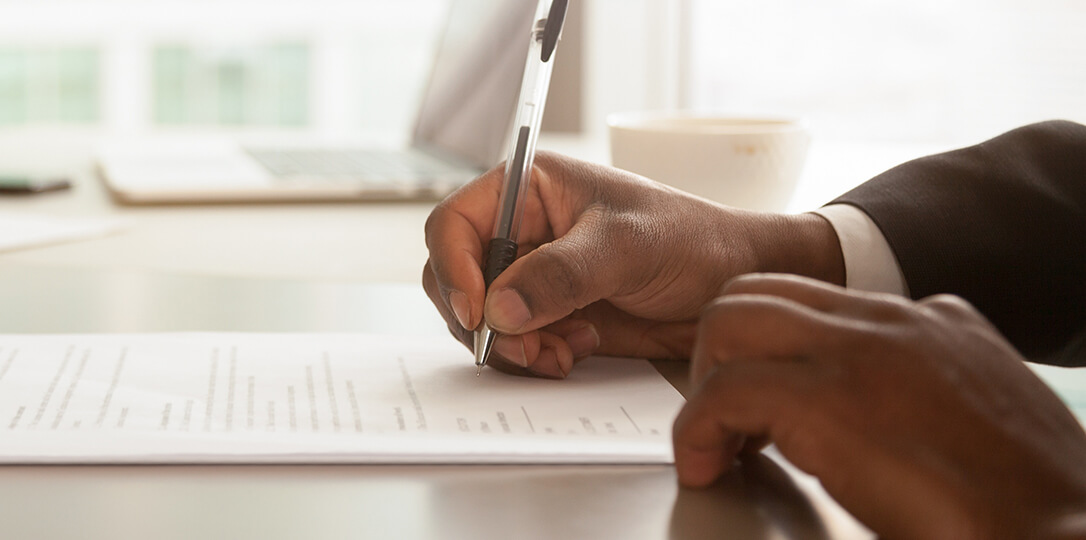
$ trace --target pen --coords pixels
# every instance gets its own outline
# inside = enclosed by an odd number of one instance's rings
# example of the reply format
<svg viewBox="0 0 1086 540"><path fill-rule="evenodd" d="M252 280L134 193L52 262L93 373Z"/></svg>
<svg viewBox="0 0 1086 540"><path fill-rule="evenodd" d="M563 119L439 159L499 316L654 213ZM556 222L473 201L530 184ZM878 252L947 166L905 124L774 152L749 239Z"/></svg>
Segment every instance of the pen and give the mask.
<svg viewBox="0 0 1086 540"><path fill-rule="evenodd" d="M553 59L566 14L567 0L539 0L530 39L530 43L513 130L513 141L506 163L503 186L499 201L493 236L488 245L488 252L483 271L486 288L515 260L518 248L517 239L523 211L524 200L530 180L537 139L553 66ZM484 320L474 335L474 350L478 376L486 362L495 338L495 333Z"/></svg>

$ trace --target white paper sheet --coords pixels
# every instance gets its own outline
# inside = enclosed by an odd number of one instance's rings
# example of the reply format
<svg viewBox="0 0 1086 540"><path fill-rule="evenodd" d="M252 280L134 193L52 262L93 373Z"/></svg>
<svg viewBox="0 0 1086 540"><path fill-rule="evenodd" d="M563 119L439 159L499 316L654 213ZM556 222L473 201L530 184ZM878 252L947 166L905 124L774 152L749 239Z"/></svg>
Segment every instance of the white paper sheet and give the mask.
<svg viewBox="0 0 1086 540"><path fill-rule="evenodd" d="M105 334L97 335L0 335L0 463L671 463L670 426L684 400L645 360L593 358L580 363L568 379L559 381L509 376L488 368L477 378L470 353L450 339L424 340L400 337L308 334Z"/></svg>
<svg viewBox="0 0 1086 540"><path fill-rule="evenodd" d="M21 213L0 213L0 252L83 239L105 235L119 230L122 226L122 222L116 219L100 218L73 218Z"/></svg>

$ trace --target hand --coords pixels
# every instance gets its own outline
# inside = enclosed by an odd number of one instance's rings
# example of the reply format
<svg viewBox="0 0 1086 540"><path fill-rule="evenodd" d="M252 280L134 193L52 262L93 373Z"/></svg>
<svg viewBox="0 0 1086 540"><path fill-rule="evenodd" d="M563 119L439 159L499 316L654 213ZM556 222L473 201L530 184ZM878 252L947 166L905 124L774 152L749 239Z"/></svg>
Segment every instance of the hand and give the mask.
<svg viewBox="0 0 1086 540"><path fill-rule="evenodd" d="M678 477L683 485L704 487L729 468L744 443L749 451L769 439L795 465L820 479L827 492L880 536L907 538L1043 538L1065 534L1086 534L1086 433L1060 400L1024 365L1021 357L972 306L955 297L937 296L915 303L897 297L852 292L793 276L745 276L730 283L704 314L699 325L692 368L696 390L677 419L673 431Z"/></svg>
<svg viewBox="0 0 1086 540"><path fill-rule="evenodd" d="M437 206L426 223L426 241L430 254L423 276L424 288L449 325L451 333L471 348L471 332L484 318L499 334L492 353L493 366L504 370L560 378L569 374L575 360L593 353L643 357L689 358L698 315L726 281L737 274L761 270L822 272L822 277L843 279L843 265L834 230L822 218L813 215L785 216L741 211L706 201L626 172L542 152L536 158L519 237L519 258L494 281L487 295L480 267L492 232L504 172L499 166L461 189Z"/></svg>

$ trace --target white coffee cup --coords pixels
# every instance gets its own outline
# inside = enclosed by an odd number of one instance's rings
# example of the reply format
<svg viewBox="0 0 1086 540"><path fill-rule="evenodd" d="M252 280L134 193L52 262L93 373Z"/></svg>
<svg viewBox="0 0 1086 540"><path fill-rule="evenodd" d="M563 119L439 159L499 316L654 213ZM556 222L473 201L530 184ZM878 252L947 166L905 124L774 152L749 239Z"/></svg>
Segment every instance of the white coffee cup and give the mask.
<svg viewBox="0 0 1086 540"><path fill-rule="evenodd" d="M608 117L612 162L615 166L729 206L765 211L783 211L787 207L802 171L810 139L803 122L797 119L781 117L747 117L702 114L687 112L649 111L613 114Z"/></svg>

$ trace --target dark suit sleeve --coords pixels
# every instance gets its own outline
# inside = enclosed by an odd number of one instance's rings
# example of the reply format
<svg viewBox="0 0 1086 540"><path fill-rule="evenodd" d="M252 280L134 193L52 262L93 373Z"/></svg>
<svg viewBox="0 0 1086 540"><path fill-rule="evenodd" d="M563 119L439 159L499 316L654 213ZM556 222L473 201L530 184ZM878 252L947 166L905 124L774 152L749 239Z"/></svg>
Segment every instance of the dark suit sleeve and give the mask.
<svg viewBox="0 0 1086 540"><path fill-rule="evenodd" d="M1086 365L1086 126L1061 120L1025 126L973 147L914 160L883 173L834 201L856 206L870 216L884 234L898 260L913 299L944 292L956 294L973 303L1029 360L1062 365Z"/></svg>

